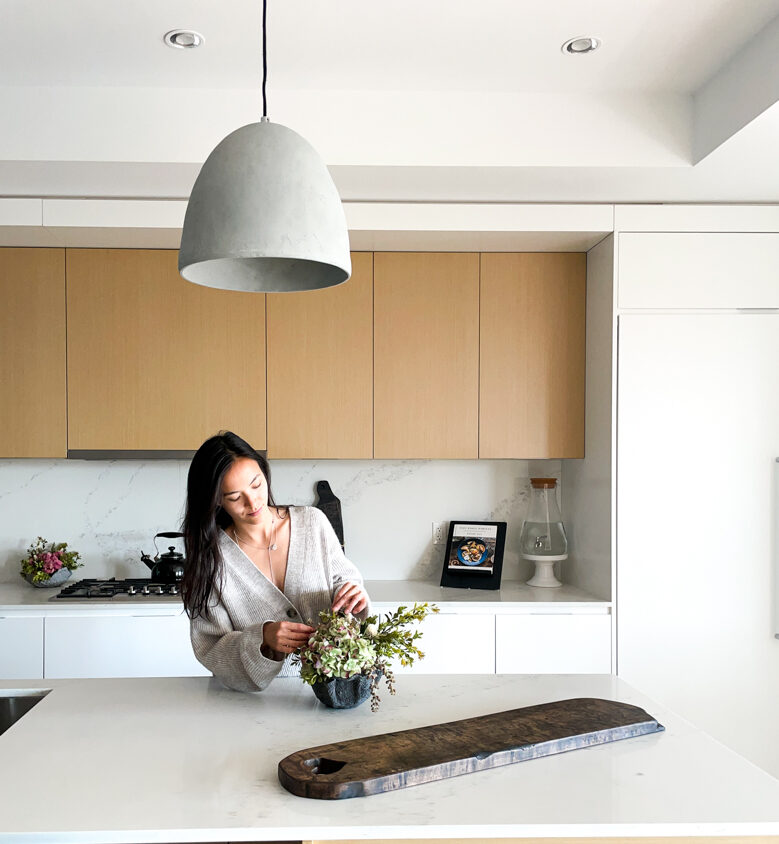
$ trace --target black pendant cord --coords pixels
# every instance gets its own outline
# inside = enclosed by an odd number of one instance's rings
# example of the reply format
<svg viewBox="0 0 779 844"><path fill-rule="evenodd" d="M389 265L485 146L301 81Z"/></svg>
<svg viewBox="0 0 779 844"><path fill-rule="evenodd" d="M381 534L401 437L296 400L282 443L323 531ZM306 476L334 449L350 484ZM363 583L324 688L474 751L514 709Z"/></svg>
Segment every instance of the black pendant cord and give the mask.
<svg viewBox="0 0 779 844"><path fill-rule="evenodd" d="M266 93L267 71L267 54L266 31L267 0L263 0L262 25L262 44L263 66L262 91L263 107L263 118L267 118L267 100Z"/></svg>

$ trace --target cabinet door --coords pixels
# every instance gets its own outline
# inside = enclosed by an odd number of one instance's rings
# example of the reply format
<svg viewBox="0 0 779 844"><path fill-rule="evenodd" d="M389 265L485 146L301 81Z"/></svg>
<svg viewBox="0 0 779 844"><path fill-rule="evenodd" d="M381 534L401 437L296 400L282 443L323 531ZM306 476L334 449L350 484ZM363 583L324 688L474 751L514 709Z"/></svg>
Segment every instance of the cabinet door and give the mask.
<svg viewBox="0 0 779 844"><path fill-rule="evenodd" d="M374 457L383 459L404 458L476 458L478 454L478 371L479 337L478 255L466 253L376 253L374 258L375 338L374 427Z"/></svg>
<svg viewBox="0 0 779 844"><path fill-rule="evenodd" d="M1 248L0 253L0 458L61 458L67 455L65 293L65 251L61 249L31 248Z"/></svg>
<svg viewBox="0 0 779 844"><path fill-rule="evenodd" d="M775 612L771 601L772 561L778 553L776 526L779 490L772 485L779 447L779 315L743 314L633 314L619 317L617 552L618 675L771 772L779 772L779 642L773 637Z"/></svg>
<svg viewBox="0 0 779 844"><path fill-rule="evenodd" d="M67 249L69 450L192 450L220 429L232 429L258 448L265 448L265 295L208 289L183 280L177 270L177 252L170 250Z"/></svg>
<svg viewBox="0 0 779 844"><path fill-rule="evenodd" d="M332 288L302 293L268 294L268 317L268 456L274 458L333 458L370 459L373 455L373 257L371 253L353 253L353 273L349 282Z"/></svg>
<svg viewBox="0 0 779 844"><path fill-rule="evenodd" d="M491 614L436 614L425 619L420 629L423 635L418 645L426 657L410 667L403 668L397 664L392 666L396 673L433 674L495 674L495 617Z"/></svg>
<svg viewBox="0 0 779 844"><path fill-rule="evenodd" d="M624 233L619 235L619 308L779 308L779 233L657 233Z"/></svg>
<svg viewBox="0 0 779 844"><path fill-rule="evenodd" d="M611 673L611 617L607 615L572 615L551 614L547 615L497 615L496 620L496 673L558 674L595 673Z"/></svg>
<svg viewBox="0 0 779 844"><path fill-rule="evenodd" d="M584 456L585 332L586 255L579 253L486 253L481 255L480 326L480 380L479 457L484 458L579 458Z"/></svg>
<svg viewBox="0 0 779 844"><path fill-rule="evenodd" d="M44 621L43 617L0 617L0 680L29 679L43 679L43 641Z"/></svg>
<svg viewBox="0 0 779 844"><path fill-rule="evenodd" d="M183 612L174 616L116 616L50 617L46 619L45 634L45 678L58 678L158 677L163 676L210 676L209 672L194 658L189 637L189 620Z"/></svg>

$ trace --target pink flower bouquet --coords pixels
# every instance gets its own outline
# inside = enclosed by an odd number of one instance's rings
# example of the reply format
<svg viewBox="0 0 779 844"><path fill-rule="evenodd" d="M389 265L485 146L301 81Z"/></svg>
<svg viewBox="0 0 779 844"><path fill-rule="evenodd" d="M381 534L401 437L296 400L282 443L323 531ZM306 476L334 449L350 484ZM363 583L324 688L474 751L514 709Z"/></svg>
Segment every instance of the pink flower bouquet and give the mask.
<svg viewBox="0 0 779 844"><path fill-rule="evenodd" d="M67 543L49 543L39 536L35 542L30 545L26 557L21 560L21 576L29 582L38 583L47 581L57 572L64 568L71 571L81 566L79 552L67 551Z"/></svg>

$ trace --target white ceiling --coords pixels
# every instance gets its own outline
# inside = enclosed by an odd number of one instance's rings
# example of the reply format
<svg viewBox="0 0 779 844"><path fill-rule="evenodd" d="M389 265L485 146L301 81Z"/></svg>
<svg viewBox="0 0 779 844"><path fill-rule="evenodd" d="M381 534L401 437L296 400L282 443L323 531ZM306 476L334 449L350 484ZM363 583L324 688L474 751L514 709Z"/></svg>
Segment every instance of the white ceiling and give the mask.
<svg viewBox="0 0 779 844"><path fill-rule="evenodd" d="M280 89L524 91L645 90L692 93L779 12L778 0L512 0L395 0L391 3L362 0L268 0L269 55L273 84ZM2 85L31 85L249 88L259 83L261 0L72 0L56 3L4 0L0 44ZM206 36L204 47L190 51L166 49L161 38L168 29L193 28ZM588 58L564 56L559 47L569 37L591 34L603 39L602 49Z"/></svg>
<svg viewBox="0 0 779 844"><path fill-rule="evenodd" d="M399 0L385 4L364 0L269 0L269 115L305 135L323 153L345 198L549 201L779 201L779 57L779 0L479 0ZM61 3L0 0L0 109L5 130L0 135L0 196L187 196L197 170L211 148L229 131L257 118L259 106L261 0L71 0ZM185 27L199 30L207 41L198 51L171 50L161 42L166 30ZM589 56L565 56L559 49L564 40L582 34L602 38L602 49Z"/></svg>

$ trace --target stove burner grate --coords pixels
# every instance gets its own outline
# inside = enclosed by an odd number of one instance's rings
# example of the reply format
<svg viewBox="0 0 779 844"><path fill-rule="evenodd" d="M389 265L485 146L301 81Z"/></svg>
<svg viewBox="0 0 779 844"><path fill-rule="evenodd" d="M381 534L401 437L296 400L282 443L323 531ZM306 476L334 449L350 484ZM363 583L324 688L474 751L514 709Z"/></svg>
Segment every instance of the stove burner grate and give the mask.
<svg viewBox="0 0 779 844"><path fill-rule="evenodd" d="M159 583L147 578L123 579L111 578L107 580L101 579L82 579L65 587L56 595L56 599L102 599L118 597L139 597L144 598L161 596L166 597L179 595L180 589L180 584Z"/></svg>

